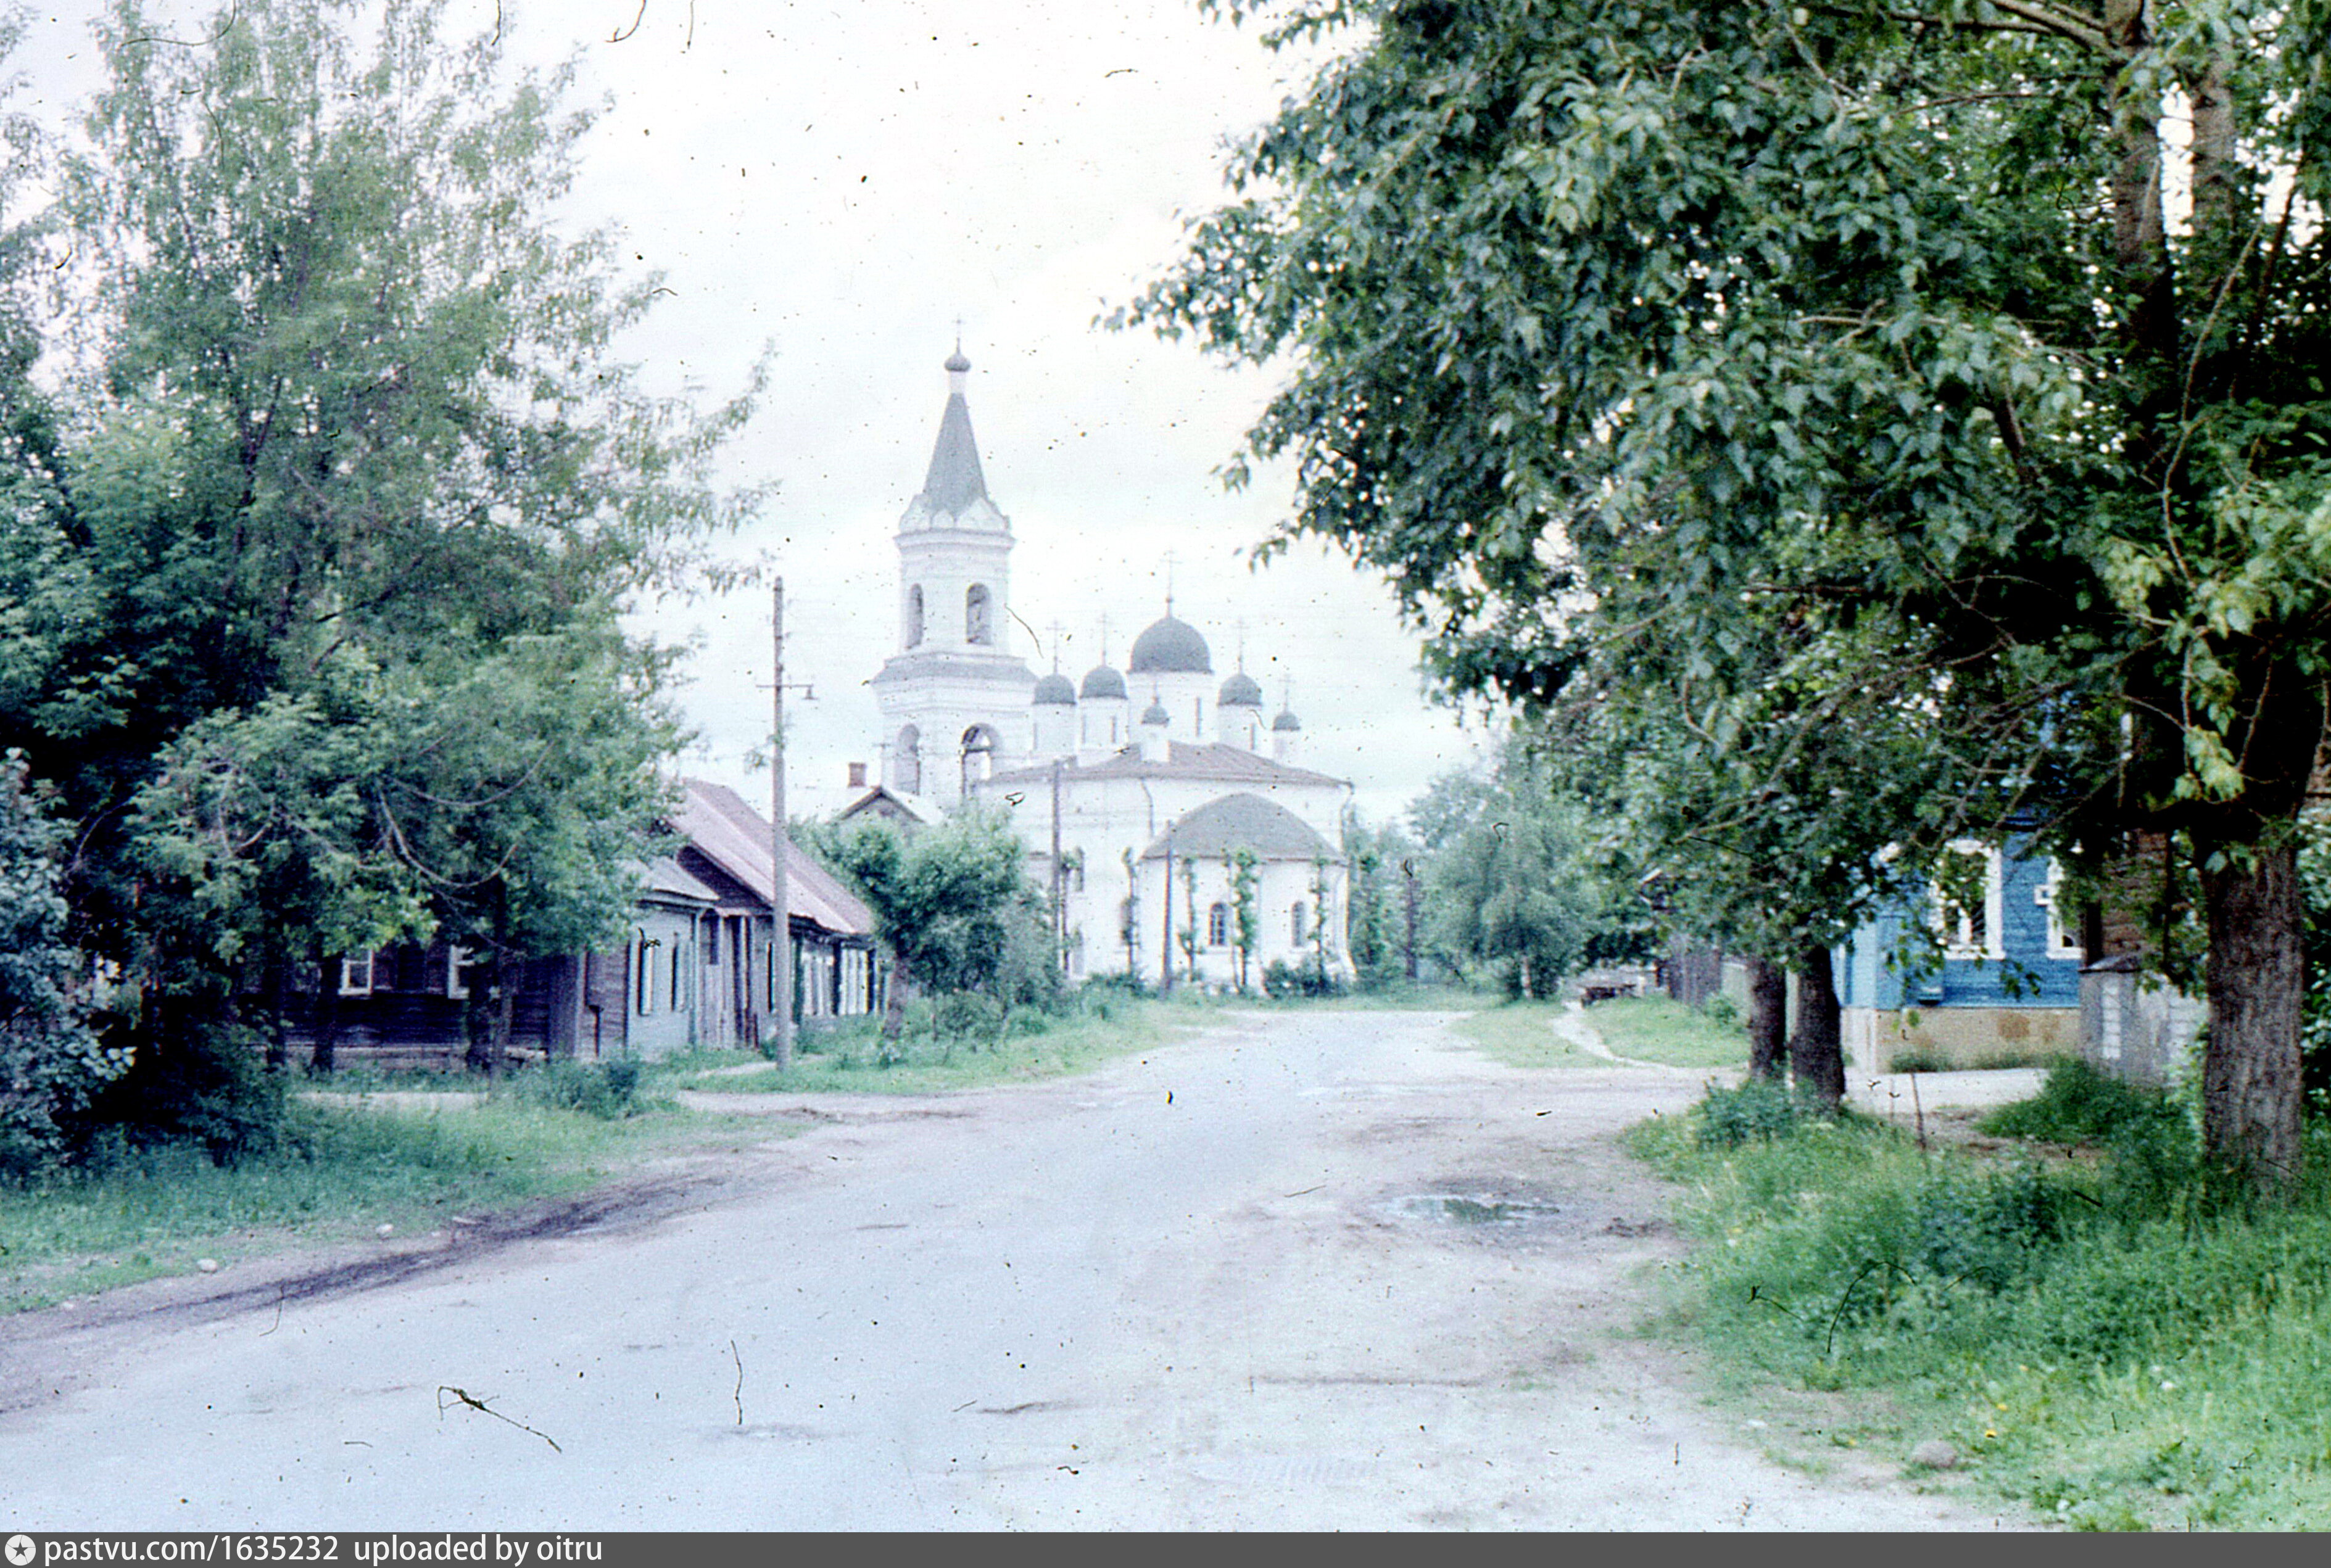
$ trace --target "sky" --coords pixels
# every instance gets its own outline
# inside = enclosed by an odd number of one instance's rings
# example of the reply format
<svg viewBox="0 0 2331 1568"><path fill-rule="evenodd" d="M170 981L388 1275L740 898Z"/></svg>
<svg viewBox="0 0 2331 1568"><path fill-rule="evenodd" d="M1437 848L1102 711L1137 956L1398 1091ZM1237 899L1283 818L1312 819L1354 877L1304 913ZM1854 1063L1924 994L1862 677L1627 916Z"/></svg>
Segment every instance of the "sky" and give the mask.
<svg viewBox="0 0 2331 1568"><path fill-rule="evenodd" d="M500 7L509 54L522 63L577 60L584 93L614 100L585 145L576 189L557 211L564 225L615 224L634 267L660 270L671 292L621 347L659 386L723 397L742 386L765 344L774 350L769 388L722 471L775 489L733 550L784 575L788 606L788 805L798 815L840 806L848 763L878 764L876 709L868 682L897 644L895 523L920 484L947 394L942 363L957 341L973 365L968 396L990 493L1013 523L1012 645L1041 673L1053 660L1076 678L1106 653L1121 669L1133 635L1162 613L1170 575L1176 613L1204 632L1224 675L1243 648L1274 711L1286 699L1303 720L1305 765L1352 780L1362 813L1380 822L1485 745L1483 724L1429 700L1417 669L1418 644L1380 578L1312 544L1255 570L1248 554L1289 510L1290 476L1267 468L1234 493L1216 475L1273 389L1273 372L1228 368L1184 344L1096 325L1173 261L1185 219L1220 202L1226 140L1257 125L1307 80L1311 62L1272 56L1246 28L1204 18L1192 0L570 0ZM766 801L769 777L747 766L770 731L766 586L644 610L640 629L694 647L679 699L698 736L681 765ZM19 105L48 118L91 87L87 3L38 12L16 59L30 86ZM156 30L198 40L213 7L154 0ZM494 27L494 0L449 0L450 35Z"/></svg>

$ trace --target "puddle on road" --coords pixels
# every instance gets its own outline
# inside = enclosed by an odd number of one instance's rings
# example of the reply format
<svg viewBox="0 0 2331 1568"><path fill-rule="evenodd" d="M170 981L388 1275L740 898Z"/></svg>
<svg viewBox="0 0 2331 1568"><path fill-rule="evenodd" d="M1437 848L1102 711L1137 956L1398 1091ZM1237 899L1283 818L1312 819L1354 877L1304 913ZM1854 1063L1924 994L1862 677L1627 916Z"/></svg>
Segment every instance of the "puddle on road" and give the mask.
<svg viewBox="0 0 2331 1568"><path fill-rule="evenodd" d="M1491 1194L1431 1193L1403 1196L1389 1201L1386 1206L1396 1218L1470 1227L1516 1226L1551 1217L1560 1212L1554 1204L1495 1196Z"/></svg>

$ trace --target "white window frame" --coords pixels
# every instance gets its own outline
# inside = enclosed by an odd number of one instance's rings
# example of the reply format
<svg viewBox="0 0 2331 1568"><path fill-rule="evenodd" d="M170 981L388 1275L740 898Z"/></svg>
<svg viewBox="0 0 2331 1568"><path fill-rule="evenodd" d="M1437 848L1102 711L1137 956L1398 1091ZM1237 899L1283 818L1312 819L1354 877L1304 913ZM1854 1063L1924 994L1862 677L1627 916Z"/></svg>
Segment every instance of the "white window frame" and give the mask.
<svg viewBox="0 0 2331 1568"><path fill-rule="evenodd" d="M462 976L464 969L470 965L473 956L470 949L461 945L455 944L449 946L446 956L445 993L449 999L464 1000L471 996L471 988Z"/></svg>
<svg viewBox="0 0 2331 1568"><path fill-rule="evenodd" d="M2077 927L2068 927L2061 917L2059 905L2063 885L2063 867L2051 857L2048 861L2046 877L2033 893L2034 902L2045 911L2047 922L2047 955L2051 959L2082 962L2086 957L2085 943Z"/></svg>
<svg viewBox="0 0 2331 1568"><path fill-rule="evenodd" d="M1954 931L1946 923L1946 911L1939 877L1930 888L1928 898L1929 925L1943 943L1945 958L1954 960L2003 960L2003 858L1998 849L1975 840L1959 840L1948 845L1949 852L1963 856L1982 854L1985 860L1984 907L1984 939L1981 945L1974 944L1967 924Z"/></svg>
<svg viewBox="0 0 2331 1568"><path fill-rule="evenodd" d="M368 948L362 951L361 956L343 955L340 959L338 994L345 997L350 996L366 997L374 993L377 953L376 949Z"/></svg>

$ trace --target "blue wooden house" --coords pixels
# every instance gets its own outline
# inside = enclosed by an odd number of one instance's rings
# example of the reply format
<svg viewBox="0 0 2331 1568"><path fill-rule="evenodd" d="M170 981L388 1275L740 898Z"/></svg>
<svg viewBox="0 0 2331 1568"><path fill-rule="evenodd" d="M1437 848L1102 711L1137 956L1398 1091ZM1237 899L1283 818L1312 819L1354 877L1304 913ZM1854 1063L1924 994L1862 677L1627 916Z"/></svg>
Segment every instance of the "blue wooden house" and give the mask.
<svg viewBox="0 0 2331 1568"><path fill-rule="evenodd" d="M2012 841L2003 851L1969 841L1952 846L1923 898L1892 909L1855 931L1835 956L1846 1054L1852 1069L1872 1074L1917 1062L1930 1068L1974 1068L2030 1064L2080 1050L2080 977L2084 951L2075 912L2059 908L2061 872L2051 858Z"/></svg>

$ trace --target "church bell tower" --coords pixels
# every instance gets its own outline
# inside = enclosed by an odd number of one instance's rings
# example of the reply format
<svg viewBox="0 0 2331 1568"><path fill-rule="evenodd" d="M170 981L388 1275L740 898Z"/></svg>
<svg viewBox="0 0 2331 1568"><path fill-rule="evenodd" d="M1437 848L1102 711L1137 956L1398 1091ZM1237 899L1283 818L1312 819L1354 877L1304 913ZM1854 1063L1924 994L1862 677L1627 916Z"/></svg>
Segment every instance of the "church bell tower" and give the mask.
<svg viewBox="0 0 2331 1568"><path fill-rule="evenodd" d="M1010 651L1009 559L1013 542L1009 521L987 494L967 407L968 361L958 347L945 363L950 390L923 487L905 510L894 538L899 557L898 649L872 681L883 727L883 781L892 788L951 808L963 801L969 783L1025 762L1033 751L1032 698L1037 677Z"/></svg>

